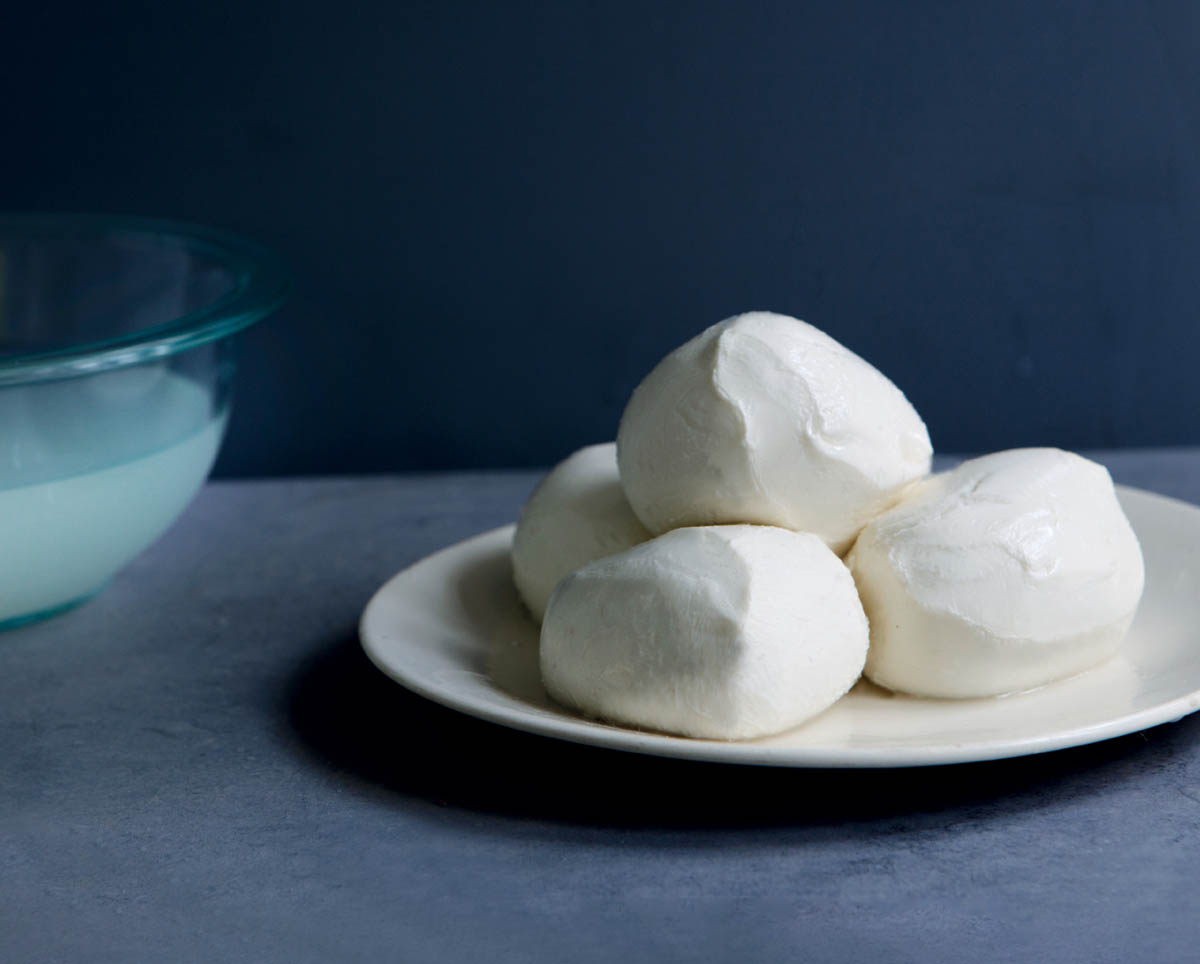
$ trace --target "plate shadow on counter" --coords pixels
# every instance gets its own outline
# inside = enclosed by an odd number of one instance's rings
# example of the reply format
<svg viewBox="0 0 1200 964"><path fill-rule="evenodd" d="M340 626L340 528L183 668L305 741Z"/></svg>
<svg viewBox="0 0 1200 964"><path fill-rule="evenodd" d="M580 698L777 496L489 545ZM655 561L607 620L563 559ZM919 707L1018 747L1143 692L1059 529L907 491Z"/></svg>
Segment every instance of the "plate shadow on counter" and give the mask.
<svg viewBox="0 0 1200 964"><path fill-rule="evenodd" d="M336 772L367 787L422 799L436 805L505 816L627 828L738 828L820 825L873 821L901 822L908 817L959 811L961 816L982 817L992 811L1061 806L1065 797L1097 793L1169 766L1200 738L1200 715L1102 743L1015 759L932 767L852 770L770 768L659 758L569 743L513 730L454 712L410 692L383 675L362 652L355 629L329 641L298 668L283 694L285 716L302 749Z"/></svg>

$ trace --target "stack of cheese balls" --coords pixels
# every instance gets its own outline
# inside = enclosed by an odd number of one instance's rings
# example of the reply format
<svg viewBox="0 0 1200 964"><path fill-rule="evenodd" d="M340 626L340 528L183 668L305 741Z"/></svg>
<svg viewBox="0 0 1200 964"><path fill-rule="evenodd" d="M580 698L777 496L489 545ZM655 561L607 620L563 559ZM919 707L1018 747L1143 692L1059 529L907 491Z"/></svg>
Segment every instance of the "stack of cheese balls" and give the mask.
<svg viewBox="0 0 1200 964"><path fill-rule="evenodd" d="M512 565L518 592L541 622L540 665L549 695L581 713L623 725L700 738L745 739L786 730L821 712L845 694L862 674L889 689L922 697L980 697L1020 691L1077 673L1113 655L1132 621L1144 585L1141 552L1104 467L1059 449L1014 449L966 462L952 471L930 477L932 449L924 423L900 390L876 369L814 327L788 316L756 311L715 324L665 357L635 390L620 422L617 442L584 448L556 467L532 495L515 530Z"/></svg>

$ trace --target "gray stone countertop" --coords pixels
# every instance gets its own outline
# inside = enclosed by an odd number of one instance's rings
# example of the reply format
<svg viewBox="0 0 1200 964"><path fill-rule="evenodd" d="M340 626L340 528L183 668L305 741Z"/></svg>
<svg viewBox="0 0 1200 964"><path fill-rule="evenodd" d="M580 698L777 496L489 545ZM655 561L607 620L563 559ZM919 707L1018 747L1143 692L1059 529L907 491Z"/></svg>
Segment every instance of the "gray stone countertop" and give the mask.
<svg viewBox="0 0 1200 964"><path fill-rule="evenodd" d="M0 962L301 962L332 961L641 962L682 961L1074 962L1193 961L1200 949L1200 716L1092 746L1008 761L892 771L773 770L657 759L557 742L466 718L410 694L374 670L357 647L356 620L372 592L395 571L439 548L514 518L537 473L495 473L211 483L168 535L117 577L102 596L62 618L0 635ZM1098 453L1119 481L1200 503L1200 449Z"/></svg>

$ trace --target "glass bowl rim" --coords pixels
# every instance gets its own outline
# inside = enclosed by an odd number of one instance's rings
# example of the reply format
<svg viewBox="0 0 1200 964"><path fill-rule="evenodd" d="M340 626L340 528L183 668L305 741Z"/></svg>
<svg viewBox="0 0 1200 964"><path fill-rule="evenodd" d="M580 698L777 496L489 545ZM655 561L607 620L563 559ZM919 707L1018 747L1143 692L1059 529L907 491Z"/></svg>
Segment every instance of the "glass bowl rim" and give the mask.
<svg viewBox="0 0 1200 964"><path fill-rule="evenodd" d="M0 213L0 236L97 241L115 237L148 238L174 244L212 259L232 273L234 282L229 291L200 308L156 325L132 332L61 348L19 353L0 360L0 386L80 376L165 357L236 333L276 310L286 298L291 284L286 270L275 255L257 243L224 230L176 220L101 214L71 213Z"/></svg>

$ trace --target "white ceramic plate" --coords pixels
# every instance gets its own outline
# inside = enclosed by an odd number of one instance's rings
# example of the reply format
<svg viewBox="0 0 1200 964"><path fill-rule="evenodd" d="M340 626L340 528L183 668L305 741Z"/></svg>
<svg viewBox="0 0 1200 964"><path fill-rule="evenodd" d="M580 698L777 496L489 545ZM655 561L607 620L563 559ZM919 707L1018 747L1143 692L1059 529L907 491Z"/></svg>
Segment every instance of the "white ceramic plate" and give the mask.
<svg viewBox="0 0 1200 964"><path fill-rule="evenodd" d="M418 694L465 713L514 728L566 740L655 755L747 764L801 767L885 767L956 763L1024 755L1095 742L1178 719L1200 708L1200 508L1138 490L1118 488L1121 501L1141 541L1146 563L1146 591L1121 656L1075 678L1012 697L974 700L925 700L891 694L864 681L825 713L799 727L771 737L739 742L685 739L602 724L578 716L552 702L541 687L537 666L537 630L515 597L508 556L513 526L494 530L438 552L396 575L377 592L363 614L359 632L366 653L382 671Z"/></svg>

